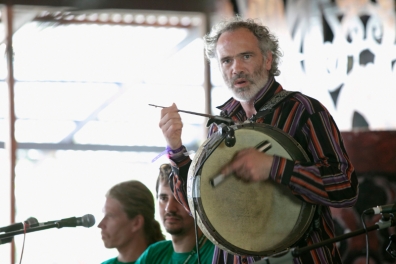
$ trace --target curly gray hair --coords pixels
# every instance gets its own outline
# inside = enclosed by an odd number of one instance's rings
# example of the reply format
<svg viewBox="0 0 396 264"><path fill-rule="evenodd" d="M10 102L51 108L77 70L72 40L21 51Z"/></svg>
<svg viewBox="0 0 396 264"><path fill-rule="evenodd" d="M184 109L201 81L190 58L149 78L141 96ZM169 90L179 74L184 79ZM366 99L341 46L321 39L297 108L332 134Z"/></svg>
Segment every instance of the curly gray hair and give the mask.
<svg viewBox="0 0 396 264"><path fill-rule="evenodd" d="M267 52L272 52L272 63L271 68L269 72L274 76L280 75L280 70L277 68L280 62L280 58L283 54L280 49L278 40L276 36L270 33L269 29L253 19L249 19L243 20L240 16L236 16L231 19L223 21L213 26L211 32L205 35L203 39L204 41L206 58L210 59L216 57L216 46L219 38L224 32L233 31L240 28L246 28L255 35L259 42L259 47L264 57L266 56Z"/></svg>

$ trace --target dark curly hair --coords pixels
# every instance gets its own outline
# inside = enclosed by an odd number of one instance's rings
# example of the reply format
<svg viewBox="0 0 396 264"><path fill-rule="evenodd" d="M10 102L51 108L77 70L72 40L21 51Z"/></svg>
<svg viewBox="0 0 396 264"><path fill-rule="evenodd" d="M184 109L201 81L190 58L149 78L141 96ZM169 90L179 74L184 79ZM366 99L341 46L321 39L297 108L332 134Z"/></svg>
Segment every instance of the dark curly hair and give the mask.
<svg viewBox="0 0 396 264"><path fill-rule="evenodd" d="M158 192L160 183L161 183L165 186L170 186L170 181L169 177L172 172L172 168L170 164L162 164L159 169L159 175L157 179L156 186L156 195L158 199Z"/></svg>

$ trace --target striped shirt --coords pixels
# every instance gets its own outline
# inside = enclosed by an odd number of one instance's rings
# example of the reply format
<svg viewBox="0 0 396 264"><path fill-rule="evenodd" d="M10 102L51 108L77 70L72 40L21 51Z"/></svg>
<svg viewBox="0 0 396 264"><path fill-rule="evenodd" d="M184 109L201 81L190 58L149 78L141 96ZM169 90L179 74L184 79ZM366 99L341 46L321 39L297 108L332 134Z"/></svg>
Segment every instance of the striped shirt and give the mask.
<svg viewBox="0 0 396 264"><path fill-rule="evenodd" d="M300 248L320 242L334 237L334 224L329 206L339 208L353 206L357 200L358 192L358 183L354 168L348 156L340 133L332 117L326 108L318 101L300 93L294 93L273 110L270 114L256 120L257 123L264 123L278 128L292 136L302 147L309 156L310 163L291 160L277 156L274 157L270 173L270 179L289 188L294 195L298 196L307 202L319 205L314 228L310 230L307 238L299 241L294 245ZM182 155L185 150L169 155L173 170L172 189L177 200L189 211L186 190L188 171L191 159ZM330 263L343 263L335 243L305 253L293 259L293 263L297 264L304 263L313 263L317 264ZM270 77L264 88L256 95L255 106L257 111L276 94L284 90L280 84L275 81L274 77ZM236 123L241 123L248 119L240 103L232 98L218 107L224 115L230 117ZM216 247L212 264L231 263L253 263L260 258L245 256L234 256ZM217 131L217 126L214 122L209 129L209 136Z"/></svg>

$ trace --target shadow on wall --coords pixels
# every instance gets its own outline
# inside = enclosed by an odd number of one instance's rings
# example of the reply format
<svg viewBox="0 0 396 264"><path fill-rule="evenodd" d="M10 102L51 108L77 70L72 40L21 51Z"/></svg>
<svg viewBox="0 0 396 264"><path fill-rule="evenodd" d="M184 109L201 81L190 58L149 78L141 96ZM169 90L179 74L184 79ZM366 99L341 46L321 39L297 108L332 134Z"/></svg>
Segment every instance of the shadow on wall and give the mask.
<svg viewBox="0 0 396 264"><path fill-rule="evenodd" d="M359 184L359 196L357 202L353 208L331 208L335 225L336 237L349 232L353 232L363 228L361 217L364 210L380 205L393 204L396 200L396 173L366 173L362 174L358 174ZM396 263L396 258L393 258L391 254L386 251L391 242L390 236L396 234L395 227L392 227L368 232L368 238L370 261L371 264L381 264ZM366 235L363 234L338 242L339 249L344 262L352 264L365 263L366 255ZM368 215L363 217L366 227L374 226L382 217L382 215ZM396 247L393 241L391 246Z"/></svg>

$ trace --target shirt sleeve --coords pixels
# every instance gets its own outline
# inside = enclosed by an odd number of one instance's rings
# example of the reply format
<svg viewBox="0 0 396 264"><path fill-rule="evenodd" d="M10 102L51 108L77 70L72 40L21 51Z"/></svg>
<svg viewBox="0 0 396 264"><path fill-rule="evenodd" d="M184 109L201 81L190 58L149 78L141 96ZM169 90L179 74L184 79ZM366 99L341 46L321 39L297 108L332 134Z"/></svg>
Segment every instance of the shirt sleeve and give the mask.
<svg viewBox="0 0 396 264"><path fill-rule="evenodd" d="M305 122L301 127L299 138L304 138L302 142L312 160L308 162L293 161L279 156L275 156L271 170L270 177L276 182L289 186L293 193L300 196L307 202L335 207L348 207L352 206L356 203L358 192L358 183L354 168L348 156L343 143L342 137L333 119L326 109L313 113Z"/></svg>
<svg viewBox="0 0 396 264"><path fill-rule="evenodd" d="M172 168L172 172L170 176L170 186L176 200L184 207L187 212L191 215L191 213L188 202L187 195L187 183L188 171L192 160L191 160L189 156L184 155L184 153L187 153L187 149L183 146L182 150L177 153L168 153L168 157L170 161Z"/></svg>

